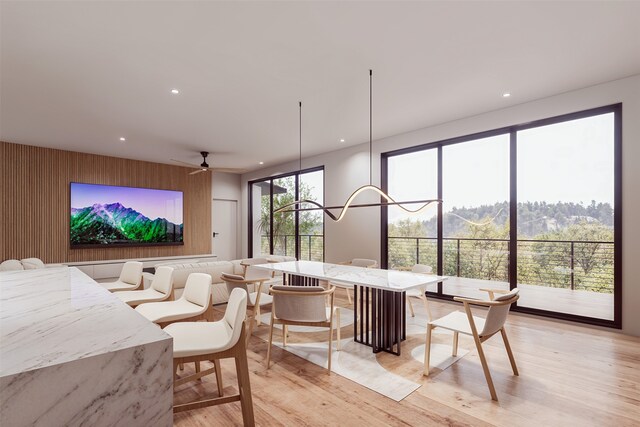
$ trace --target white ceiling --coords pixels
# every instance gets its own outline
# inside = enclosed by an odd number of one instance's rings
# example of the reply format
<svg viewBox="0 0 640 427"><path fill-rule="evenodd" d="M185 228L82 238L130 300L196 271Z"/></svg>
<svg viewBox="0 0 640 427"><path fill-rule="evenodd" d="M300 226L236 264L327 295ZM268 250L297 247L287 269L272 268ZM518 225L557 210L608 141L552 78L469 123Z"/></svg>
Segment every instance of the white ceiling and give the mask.
<svg viewBox="0 0 640 427"><path fill-rule="evenodd" d="M303 148L305 157L368 141L368 68L374 68L374 139L380 138L623 77L640 73L640 2L296 2L1 2L1 70L0 140L157 162L170 163L169 158L198 162L200 149L218 153L212 166L254 169L298 157L298 99L303 101ZM510 99L501 98L505 90L514 93ZM176 96L169 92L174 87L182 92Z"/></svg>

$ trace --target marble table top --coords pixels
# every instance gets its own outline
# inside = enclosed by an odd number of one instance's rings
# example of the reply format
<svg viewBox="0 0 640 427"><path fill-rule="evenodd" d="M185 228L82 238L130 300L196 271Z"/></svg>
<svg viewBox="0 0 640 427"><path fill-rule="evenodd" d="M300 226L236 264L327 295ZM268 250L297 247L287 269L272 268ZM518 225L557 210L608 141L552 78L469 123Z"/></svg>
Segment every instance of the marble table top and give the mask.
<svg viewBox="0 0 640 427"><path fill-rule="evenodd" d="M172 338L79 270L72 266L0 273L0 377L28 371L164 340Z"/></svg>
<svg viewBox="0 0 640 427"><path fill-rule="evenodd" d="M353 285L358 285L395 291L403 291L446 280L447 277L400 271L369 268L309 261L290 261L292 262L273 263L256 265L253 267L280 272Z"/></svg>

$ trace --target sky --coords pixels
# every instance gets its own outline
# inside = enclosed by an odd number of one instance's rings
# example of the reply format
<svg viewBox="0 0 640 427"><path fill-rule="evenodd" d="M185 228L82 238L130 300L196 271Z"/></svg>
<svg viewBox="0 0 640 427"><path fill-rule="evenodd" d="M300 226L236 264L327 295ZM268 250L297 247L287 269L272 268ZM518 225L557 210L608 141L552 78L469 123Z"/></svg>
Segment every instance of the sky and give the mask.
<svg viewBox="0 0 640 427"><path fill-rule="evenodd" d="M614 186L613 113L525 130L518 132L517 156L518 180L518 201L555 203L560 201L589 204L593 201L613 204ZM509 200L509 135L506 134L443 147L443 212L449 212L455 207L471 207ZM432 149L389 158L389 194L398 201L437 198L437 149ZM403 218L429 219L436 214L437 206L433 205L421 214L412 216L405 214L398 208L389 208L389 221L393 222Z"/></svg>
<svg viewBox="0 0 640 427"><path fill-rule="evenodd" d="M151 219L164 218L175 224L183 224L183 194L179 191L160 190L141 188L75 183L71 183L71 208L83 208L97 203L102 204L109 204L118 202L124 206L133 209Z"/></svg>

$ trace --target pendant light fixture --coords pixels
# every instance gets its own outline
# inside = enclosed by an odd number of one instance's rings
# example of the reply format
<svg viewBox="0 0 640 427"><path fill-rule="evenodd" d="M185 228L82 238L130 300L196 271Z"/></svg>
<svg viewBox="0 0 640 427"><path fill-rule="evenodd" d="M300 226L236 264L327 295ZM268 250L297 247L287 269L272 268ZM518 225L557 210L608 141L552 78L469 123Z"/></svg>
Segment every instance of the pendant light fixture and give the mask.
<svg viewBox="0 0 640 427"><path fill-rule="evenodd" d="M321 210L334 221L338 222L344 218L349 208L377 207L384 206L397 206L409 214L416 214L421 212L433 203L441 203L441 199L431 199L397 202L377 186L373 185L372 180L372 165L373 161L372 150L372 70L369 70L369 178L369 184L360 187L351 194L343 206L324 206L315 201L306 199L302 200L297 200L285 205L273 212L276 213L284 213ZM372 191L379 194L384 201L378 203L356 204L352 203L357 196L366 191ZM300 139L299 170L301 170L302 154L302 143L301 136L302 132L301 111L302 105L300 101ZM419 203L423 204L416 209L411 209L402 205ZM335 215L331 210L340 210L339 214ZM312 205L316 207L301 207L301 205Z"/></svg>

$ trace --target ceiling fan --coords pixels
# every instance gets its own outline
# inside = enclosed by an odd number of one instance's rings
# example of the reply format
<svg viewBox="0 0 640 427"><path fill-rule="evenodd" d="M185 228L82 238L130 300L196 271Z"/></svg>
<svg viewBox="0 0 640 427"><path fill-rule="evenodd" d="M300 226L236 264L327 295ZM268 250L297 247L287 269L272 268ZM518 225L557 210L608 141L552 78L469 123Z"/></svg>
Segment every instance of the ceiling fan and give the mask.
<svg viewBox="0 0 640 427"><path fill-rule="evenodd" d="M235 168L218 168L210 167L206 160L206 159L210 152L203 151L199 153L203 156L203 162L199 165L189 163L174 159L170 159L174 162L180 163L186 166L197 170L189 173L189 175L194 175L202 172L211 171L231 173L243 173L247 171L245 169Z"/></svg>

